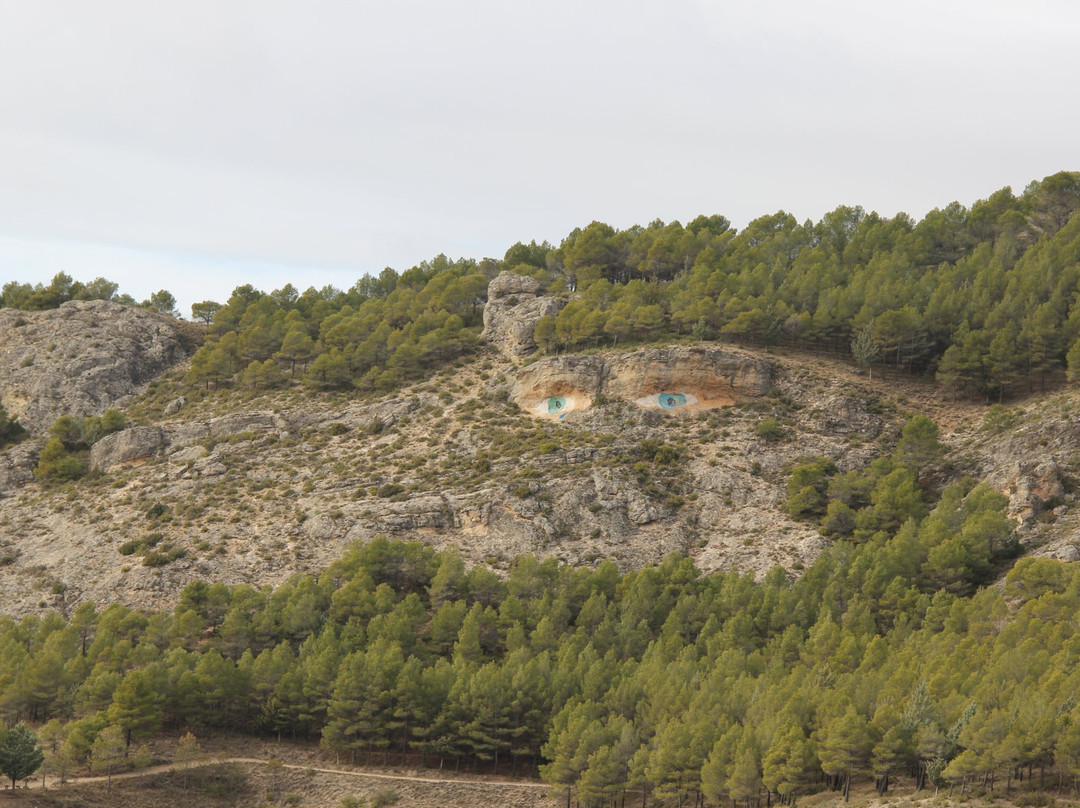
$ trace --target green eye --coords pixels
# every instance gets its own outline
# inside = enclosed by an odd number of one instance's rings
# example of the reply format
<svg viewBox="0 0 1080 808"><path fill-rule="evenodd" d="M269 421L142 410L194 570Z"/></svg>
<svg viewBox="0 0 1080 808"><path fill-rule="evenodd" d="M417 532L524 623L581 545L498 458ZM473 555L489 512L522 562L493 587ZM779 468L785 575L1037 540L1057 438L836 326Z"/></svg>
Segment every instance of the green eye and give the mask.
<svg viewBox="0 0 1080 808"><path fill-rule="evenodd" d="M558 414L562 412L566 409L567 403L565 397L550 397L547 402L547 408L548 414Z"/></svg>
<svg viewBox="0 0 1080 808"><path fill-rule="evenodd" d="M661 408L671 410L685 406L687 402L686 394L674 393L662 393L656 398Z"/></svg>

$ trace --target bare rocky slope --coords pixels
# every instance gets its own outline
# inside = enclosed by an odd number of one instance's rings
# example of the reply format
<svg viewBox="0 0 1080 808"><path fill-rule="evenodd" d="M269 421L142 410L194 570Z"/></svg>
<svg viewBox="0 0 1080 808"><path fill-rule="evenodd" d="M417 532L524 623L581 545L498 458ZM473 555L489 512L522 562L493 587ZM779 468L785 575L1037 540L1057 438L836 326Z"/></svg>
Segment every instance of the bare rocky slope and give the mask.
<svg viewBox="0 0 1080 808"><path fill-rule="evenodd" d="M261 585L278 583L295 572L319 572L351 543L382 535L460 549L466 560L502 570L520 553L533 553L585 565L610 557L626 569L657 561L672 550L687 553L706 571L740 568L761 575L777 564L796 574L816 557L825 542L812 525L792 520L785 511L787 473L802 457L830 456L842 470L862 467L890 449L907 415L923 410L937 419L952 450L945 473L987 480L1011 496L1011 508L1029 548L1069 560L1080 557L1073 545L1079 523L1070 509L1073 470L1079 462L1080 408L1072 395L1030 401L984 423L986 407L951 405L917 381L870 383L841 362L707 345L678 345L530 361L516 337L512 349L494 349L384 399L314 397L297 388L246 401L241 393L174 402L183 366L168 373L131 409L141 424L96 443L90 457L95 473L57 488L36 482L31 471L41 440L25 442L0 455L0 613L19 614L91 600L154 607L173 605L184 583L197 579ZM68 305L64 316L75 334L81 321L138 344L148 338L122 313ZM98 408L126 399L132 387L96 398ZM61 350L73 369L85 367L75 344ZM491 346L507 344L496 327L488 333ZM174 358L185 349L178 343L160 355ZM23 350L52 353L28 339ZM780 431L760 429L764 419L774 419ZM124 318L104 325L105 314Z"/></svg>
<svg viewBox="0 0 1080 808"><path fill-rule="evenodd" d="M191 326L167 316L106 301L70 301L53 310L34 312L0 308L0 403L29 431L41 434L61 415L98 415L109 407L122 405L146 383L188 356L193 348Z"/></svg>

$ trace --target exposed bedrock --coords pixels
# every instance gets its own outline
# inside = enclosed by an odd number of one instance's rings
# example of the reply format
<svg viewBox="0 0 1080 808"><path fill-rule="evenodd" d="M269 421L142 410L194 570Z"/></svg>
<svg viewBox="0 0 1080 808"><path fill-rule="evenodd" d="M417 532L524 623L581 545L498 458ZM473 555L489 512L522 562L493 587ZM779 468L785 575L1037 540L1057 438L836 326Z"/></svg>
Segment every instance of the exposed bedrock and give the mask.
<svg viewBox="0 0 1080 808"><path fill-rule="evenodd" d="M731 350L706 346L680 346L668 348L655 348L612 357L608 363L602 394L610 398L635 399L656 393L671 392L691 393L702 401L729 404L767 394L772 384L772 367L768 362Z"/></svg>
<svg viewBox="0 0 1080 808"><path fill-rule="evenodd" d="M150 380L189 355L194 348L192 326L160 314L105 301L70 301L53 310L34 312L0 308L0 403L31 433L43 434L59 415L99 415L111 406L118 406Z"/></svg>
<svg viewBox="0 0 1080 808"><path fill-rule="evenodd" d="M552 397L565 397L581 402L585 407L600 396L611 399L638 401L649 396L664 394L682 394L698 408L729 405L740 401L765 395L772 386L773 368L769 362L731 349L708 346L678 346L642 350L627 354L553 357L536 362L520 370L511 385L510 396L518 405L528 410L536 410L538 404Z"/></svg>
<svg viewBox="0 0 1080 808"><path fill-rule="evenodd" d="M565 304L564 300L552 297L538 296L540 285L535 279L503 271L489 283L488 290L488 301L484 309L484 329L479 337L512 358L525 356L536 351L537 347L534 337L535 326L542 316L557 314Z"/></svg>

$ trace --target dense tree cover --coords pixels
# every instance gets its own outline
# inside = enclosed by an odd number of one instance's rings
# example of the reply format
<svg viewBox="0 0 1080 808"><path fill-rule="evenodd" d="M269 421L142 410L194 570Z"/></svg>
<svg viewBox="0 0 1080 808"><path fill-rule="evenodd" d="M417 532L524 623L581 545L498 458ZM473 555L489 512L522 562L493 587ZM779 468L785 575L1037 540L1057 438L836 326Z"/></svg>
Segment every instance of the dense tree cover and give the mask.
<svg viewBox="0 0 1080 808"><path fill-rule="evenodd" d="M53 309L70 300L107 300L131 306L137 306L167 314L175 314L176 299L168 290L159 290L140 303L127 294L118 293L119 284L100 277L86 283L76 281L64 272L58 272L48 285L23 283L12 281L4 284L0 291L0 307L34 311Z"/></svg>
<svg viewBox="0 0 1080 808"><path fill-rule="evenodd" d="M738 340L754 344L785 342L850 352L857 363L871 370L875 362L936 376L951 391L1002 397L1021 383L1041 383L1050 372L1065 368L1068 353L1080 335L1080 313L1076 292L1080 278L1080 223L1073 215L1080 206L1080 174L1063 172L1031 185L1018 197L1007 187L968 209L958 203L930 212L917 224L903 213L889 219L856 207L839 207L815 223L800 224L785 212L759 218L737 233L722 217L700 218L686 225L659 222L618 232L599 221L573 233L547 255L547 267L577 294L559 314L540 324L540 344L551 351L617 344L633 335L636 340L668 338L680 334Z"/></svg>
<svg viewBox="0 0 1080 808"><path fill-rule="evenodd" d="M819 457L806 459L794 468L788 480L787 511L793 518L816 520L823 535L852 539L859 542L892 535L903 525L926 516L928 503L935 497L929 480L936 477L945 447L939 441L937 424L920 414L906 423L893 454L879 458L866 467L841 474L831 460ZM1009 522L1001 513L1005 498L982 485L967 498L985 515L978 520L979 539L970 544L967 555L951 559L963 566L954 580L946 580L942 571L933 567L942 561L941 551L918 572L913 568L910 575L930 575L940 587L966 589L980 584L998 560L1014 556L1019 550ZM935 545L941 542L950 547L942 534L931 538ZM958 490L954 487L946 491L942 503Z"/></svg>
<svg viewBox="0 0 1080 808"><path fill-rule="evenodd" d="M956 202L932 211L917 223L904 213L887 219L858 207L839 207L816 222L799 223L784 211L757 219L739 232L722 216L700 216L688 224L656 222L619 231L599 221L573 231L558 245L516 243L500 261L447 260L443 255L399 275L390 268L344 292L331 287L299 293L291 286L266 294L249 286L238 287L225 305L206 300L193 306L192 316L210 324L211 338L194 359L190 381L208 387L234 381L255 389L278 386L299 375L314 388L386 389L430 372L433 367L472 349L489 278L504 268L539 279L551 294L567 296L567 306L537 324L536 339L549 352L670 339L679 335L762 344L782 342L847 353L870 372L876 363L936 376L951 392L1003 397L1020 384L1044 383L1049 374L1065 369L1080 334L1080 308L1075 304L1080 268L1080 175L1064 172L1032 184L1018 197L1008 187L968 208Z"/></svg>
<svg viewBox="0 0 1080 808"><path fill-rule="evenodd" d="M531 760L554 787L572 790L584 805L599 805L623 789L645 789L659 800L754 803L768 790L785 802L826 785L846 791L853 778L874 778L883 792L898 776L917 783L1000 779L1049 771L1051 785L1080 776L1080 707L1076 703L1080 568L1045 559L1022 559L1000 587L980 588L1009 536L1000 494L958 482L946 488L928 513L926 500L899 524L887 517L859 541L838 540L794 583L778 568L759 582L736 572L703 577L690 560L673 554L660 565L622 574L608 561L589 571L522 556L503 580L484 567L467 569L458 553L380 539L353 549L318 576L298 575L276 589L201 583L189 584L173 612L148 613L84 603L70 614L0 620L0 718L38 722L50 767L88 763L109 772L126 750L161 729L317 736L328 751L353 760L391 762L422 752L430 762L476 760L493 770ZM895 476L901 462L891 457L868 495L871 507L902 500L914 473ZM821 463L799 474L804 487L828 490L841 474ZM925 440L924 425L914 424L906 436Z"/></svg>
<svg viewBox="0 0 1080 808"><path fill-rule="evenodd" d="M361 278L350 290L283 287L267 294L249 285L238 287L224 304L209 300L192 305L192 318L209 326L209 338L193 359L189 381L206 389L233 382L259 391L299 379L317 389L386 390L430 373L433 368L472 350L479 330L487 283L501 269L534 276L553 294L568 296L559 314L541 319L535 332L538 343L549 352L670 339L679 335L765 344L784 342L847 354L872 373L875 363L933 375L951 392L1001 398L1020 385L1041 384L1066 368L1070 379L1080 378L1080 218L1080 173L1062 172L1030 184L1018 197L1007 187L968 208L955 201L917 221L902 213L890 218L843 205L816 222L801 223L783 211L756 219L739 232L723 216L699 216L687 224L660 221L619 231L599 221L574 230L558 245L517 242L500 260L451 260L441 254L400 274L392 269ZM103 278L83 285L60 272L48 286L8 282L0 295L0 306L40 310L71 299L100 297L135 304ZM164 289L140 305L171 312L176 301Z"/></svg>
<svg viewBox="0 0 1080 808"><path fill-rule="evenodd" d="M498 269L498 262L452 261L441 255L400 274L388 268L376 277L365 276L346 292L330 287L299 292L290 285L267 294L248 286L238 287L224 305L207 300L192 306L192 316L209 324L208 340L192 359L189 381L208 388L236 381L255 390L277 387L297 378L316 389L386 390L429 373L436 366L473 350L479 330L488 281Z"/></svg>

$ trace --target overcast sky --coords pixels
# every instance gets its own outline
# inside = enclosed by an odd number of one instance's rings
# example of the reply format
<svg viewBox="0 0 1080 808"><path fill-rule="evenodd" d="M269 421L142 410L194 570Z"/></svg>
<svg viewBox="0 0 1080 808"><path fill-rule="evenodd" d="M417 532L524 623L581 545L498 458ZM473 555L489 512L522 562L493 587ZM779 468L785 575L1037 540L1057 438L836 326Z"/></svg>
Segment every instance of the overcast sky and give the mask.
<svg viewBox="0 0 1080 808"><path fill-rule="evenodd" d="M957 199L967 205L1009 184L1018 194L1029 181L1080 166L1079 46L1080 6L1067 0L769 1L413 0L187 0L169 3L140 0L0 0L0 281L46 282L60 269L83 281L103 275L140 300L161 287L173 291L186 315L196 300L224 300L237 284L346 287L389 264L400 271L442 252L454 257L500 257L516 240L559 241L572 229L597 219L619 228L719 212L738 225L780 209L814 221L842 203L915 218Z"/></svg>

